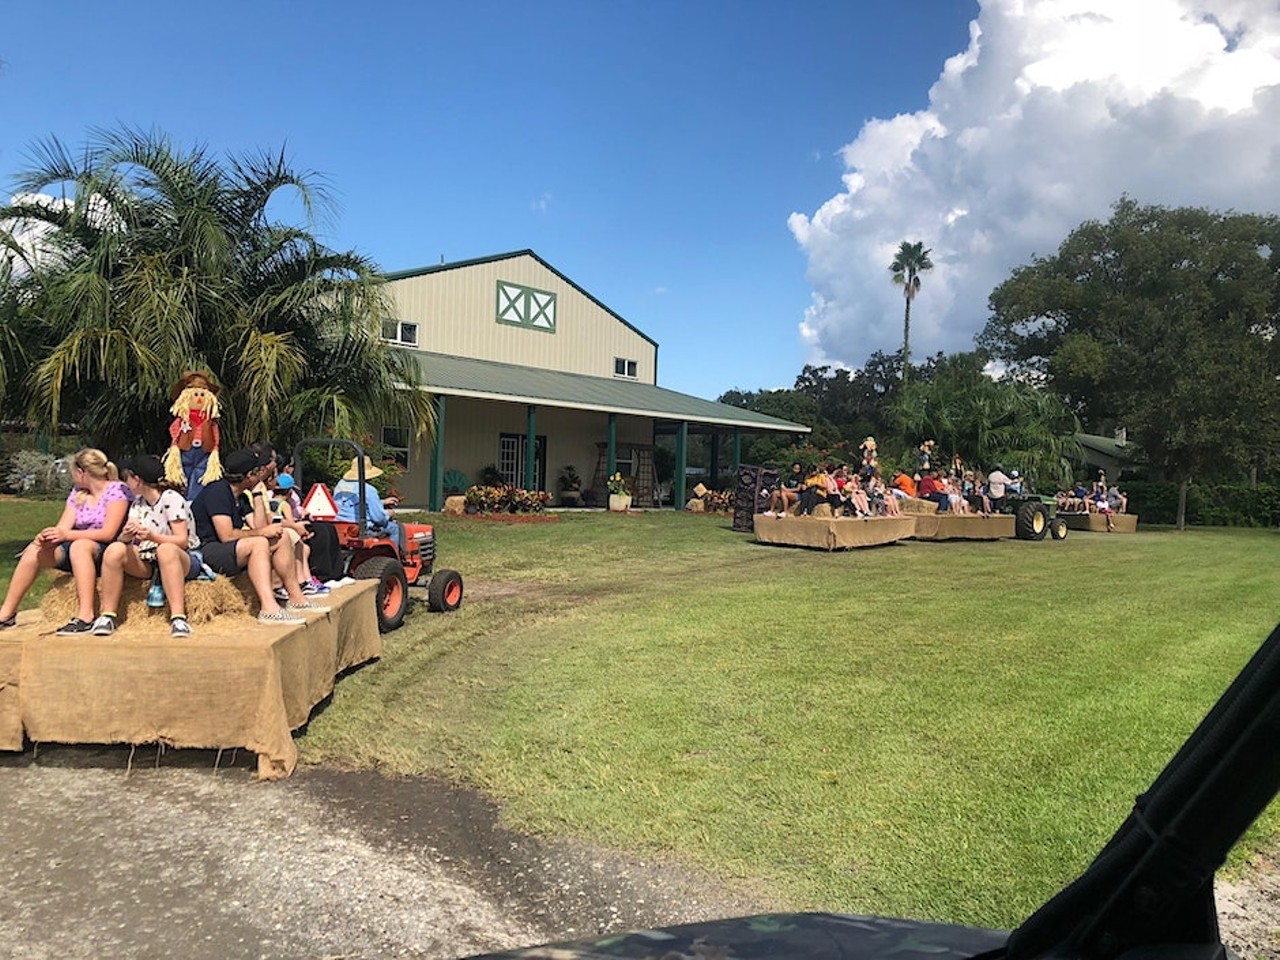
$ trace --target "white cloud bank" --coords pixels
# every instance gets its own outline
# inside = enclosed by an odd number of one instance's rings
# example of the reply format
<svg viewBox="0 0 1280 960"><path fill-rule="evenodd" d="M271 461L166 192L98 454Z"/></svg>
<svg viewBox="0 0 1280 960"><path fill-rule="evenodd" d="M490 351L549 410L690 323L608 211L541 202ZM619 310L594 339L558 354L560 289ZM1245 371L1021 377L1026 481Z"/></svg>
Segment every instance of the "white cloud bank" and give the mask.
<svg viewBox="0 0 1280 960"><path fill-rule="evenodd" d="M1141 202L1280 213L1280 3L1275 0L982 0L979 18L970 25L970 47L947 61L922 112L866 122L854 141L843 148L844 188L811 216L793 212L788 224L808 258L813 297L799 330L813 362L860 367L871 352L902 347L902 289L891 285L888 267L901 240L923 241L934 263L912 308L912 356L917 362L933 352L968 350L987 317L987 296L1014 266L1054 252L1071 229L1088 218L1105 218L1122 192Z"/></svg>

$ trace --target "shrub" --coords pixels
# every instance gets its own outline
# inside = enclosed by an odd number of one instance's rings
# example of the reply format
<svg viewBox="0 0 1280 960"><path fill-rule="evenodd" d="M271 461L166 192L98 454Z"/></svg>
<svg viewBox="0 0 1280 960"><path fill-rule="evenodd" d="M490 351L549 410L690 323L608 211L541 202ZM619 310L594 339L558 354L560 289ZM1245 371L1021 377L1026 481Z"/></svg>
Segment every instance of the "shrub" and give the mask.
<svg viewBox="0 0 1280 960"><path fill-rule="evenodd" d="M1239 483L1209 485L1193 483L1188 487L1186 518L1187 524L1243 527L1260 526L1275 526L1280 524L1280 486L1273 484L1259 484L1255 486ZM1177 483L1135 480L1119 484L1129 497L1128 511L1139 515L1144 522L1160 524L1176 523L1178 488Z"/></svg>
<svg viewBox="0 0 1280 960"><path fill-rule="evenodd" d="M541 491L526 491L510 485L494 486L477 485L467 489L465 496L467 513L541 513L552 498L548 493Z"/></svg>
<svg viewBox="0 0 1280 960"><path fill-rule="evenodd" d="M71 484L65 463L49 454L31 450L22 450L13 454L9 459L5 480L5 487L13 493L34 496L46 496L58 493Z"/></svg>

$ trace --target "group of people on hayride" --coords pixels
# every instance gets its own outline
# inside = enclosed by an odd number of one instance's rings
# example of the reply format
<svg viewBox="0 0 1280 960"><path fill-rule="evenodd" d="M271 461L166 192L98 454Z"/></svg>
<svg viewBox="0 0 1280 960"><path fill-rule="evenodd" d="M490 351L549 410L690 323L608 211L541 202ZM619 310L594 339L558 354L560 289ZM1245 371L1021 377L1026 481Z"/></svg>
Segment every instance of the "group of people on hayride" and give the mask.
<svg viewBox="0 0 1280 960"><path fill-rule="evenodd" d="M794 462L768 500L765 516L811 515L818 504L830 505L834 517L852 516L864 518L901 515L899 501L913 498L935 502L938 511L964 515L989 515L1004 511L1007 497L1032 490L1017 468L1006 473L1002 464L995 464L989 473L967 465L957 453L942 465L937 462L935 441L928 440L920 444L913 471L894 469L887 484L881 476L874 437L869 437L861 443L862 461L856 470L840 463L824 463L807 470L800 462ZM1090 493L1081 484L1072 494L1059 493L1059 507L1066 512L1099 512L1108 514L1125 512L1128 499L1114 486L1107 490L1103 474Z"/></svg>
<svg viewBox="0 0 1280 960"><path fill-rule="evenodd" d="M921 443L915 471L893 470L886 484L879 466L875 439L869 436L861 445L862 462L855 471L840 463L820 464L806 471L800 462L794 462L770 500L765 515L783 517L794 512L801 516L810 515L818 504L825 503L831 507L833 516L875 517L901 515L900 500L915 498L933 501L940 511L989 514L1001 509L1008 492L1020 490L1022 481L1016 469L1008 476L999 465L988 476L976 469L966 469L962 459L955 454L946 468L935 465L935 441Z"/></svg>
<svg viewBox="0 0 1280 960"><path fill-rule="evenodd" d="M1127 513L1128 497L1113 482L1109 487L1104 472L1099 471L1098 479L1088 486L1081 482L1077 483L1069 489L1057 491L1056 499L1059 512L1069 514L1097 514L1105 517L1107 531L1114 529L1113 515Z"/></svg>
<svg viewBox="0 0 1280 960"><path fill-rule="evenodd" d="M40 531L22 553L0 607L0 631L16 626L17 609L41 569L58 569L74 577L77 614L55 632L61 636L110 636L116 631L125 576L152 582L147 605L169 608L171 637L192 636L186 608L185 582L246 574L259 601L258 622L269 625L305 624L305 614L327 613L331 608L321 601L332 588L313 572L313 565L330 578L342 575L338 538L330 524L312 524L302 511L290 465L265 441L221 457L218 452L217 391L206 374L189 373L174 387L170 449L164 458L148 454L130 457L117 468L100 449L84 448L71 457L72 488L58 522ZM382 499L371 483L365 482L366 509L371 525L401 539L388 507L396 504L395 498ZM334 492L340 520L356 520L359 492L355 459ZM365 457L365 481L382 473Z"/></svg>

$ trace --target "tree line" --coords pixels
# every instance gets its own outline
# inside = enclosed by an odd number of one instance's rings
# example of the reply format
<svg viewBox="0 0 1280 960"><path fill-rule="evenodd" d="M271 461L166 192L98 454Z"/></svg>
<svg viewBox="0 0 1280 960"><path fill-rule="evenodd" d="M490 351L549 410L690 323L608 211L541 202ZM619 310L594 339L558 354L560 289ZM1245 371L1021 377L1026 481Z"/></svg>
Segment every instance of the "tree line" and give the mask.
<svg viewBox="0 0 1280 960"><path fill-rule="evenodd" d="M885 462L908 464L919 441L935 438L944 457L957 452L968 462L1021 464L1045 485L1067 480L1077 455L1072 438L1078 431L1106 435L1121 427L1138 447L1148 475L1180 484L1179 525L1190 480L1274 479L1280 464L1280 217L1143 204L1122 196L1106 221L1087 221L1072 231L1054 254L1018 267L990 294L988 319L971 352L934 356L918 367L909 364L910 307L931 264L922 243L903 243L890 269L907 294L901 355L873 354L860 369L805 366L790 390L726 392L719 399L814 427L806 444L754 438L745 451L762 463L828 458L851 459L864 436L875 435Z"/></svg>

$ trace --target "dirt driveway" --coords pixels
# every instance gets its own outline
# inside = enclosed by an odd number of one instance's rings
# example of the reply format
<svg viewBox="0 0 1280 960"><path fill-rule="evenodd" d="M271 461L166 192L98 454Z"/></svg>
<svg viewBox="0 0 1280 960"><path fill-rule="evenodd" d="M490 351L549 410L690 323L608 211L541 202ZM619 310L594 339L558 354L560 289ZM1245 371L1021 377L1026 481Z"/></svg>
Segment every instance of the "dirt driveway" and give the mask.
<svg viewBox="0 0 1280 960"><path fill-rule="evenodd" d="M729 895L710 880L682 870L567 843L543 842L498 828L495 808L478 794L426 779L386 779L375 774L305 769L283 783L253 783L250 756L214 774L213 755L198 751L168 752L156 769L154 750L137 750L127 777L128 748L44 747L37 756L0 754L0 826L7 841L0 884L5 920L1 954L17 958L184 957L193 960L233 957L311 958L448 957L622 929L753 912L769 906Z"/></svg>
<svg viewBox="0 0 1280 960"><path fill-rule="evenodd" d="M0 754L0 826L6 839L0 898L5 907L3 955L19 958L171 957L207 960L235 957L303 958L446 957L631 928L758 912L779 906L733 893L690 871L569 843L541 841L499 828L494 806L478 794L435 781L308 769L281 783L252 783L252 758L242 754L234 765L213 773L213 755L194 750L165 754L157 768L155 750L137 750L131 762L128 748L42 747L38 756ZM1225 931L1247 958L1280 956L1280 873L1269 867L1248 883L1220 892Z"/></svg>

